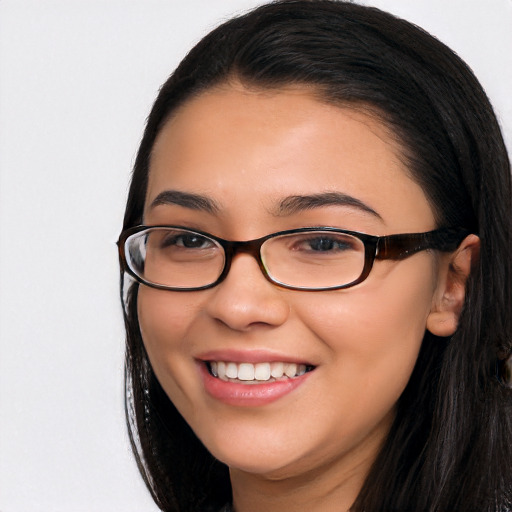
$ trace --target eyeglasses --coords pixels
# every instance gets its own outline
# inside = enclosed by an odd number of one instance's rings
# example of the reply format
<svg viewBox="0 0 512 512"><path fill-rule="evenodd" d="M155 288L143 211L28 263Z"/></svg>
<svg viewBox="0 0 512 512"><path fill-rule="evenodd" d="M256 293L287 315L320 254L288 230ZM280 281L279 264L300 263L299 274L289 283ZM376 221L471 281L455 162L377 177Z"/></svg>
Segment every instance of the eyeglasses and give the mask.
<svg viewBox="0 0 512 512"><path fill-rule="evenodd" d="M240 253L249 254L256 259L263 274L271 282L283 288L316 291L348 288L360 283L368 277L375 260L401 260L421 251L432 249L445 252L453 252L470 232L463 228L444 228L424 233L398 234L381 237L329 227L308 227L277 232L257 239L245 241L228 241L208 233L179 226L137 226L123 231L118 242L121 267L138 282L155 288L176 291L193 291L211 288L222 282L228 274L234 257Z"/></svg>

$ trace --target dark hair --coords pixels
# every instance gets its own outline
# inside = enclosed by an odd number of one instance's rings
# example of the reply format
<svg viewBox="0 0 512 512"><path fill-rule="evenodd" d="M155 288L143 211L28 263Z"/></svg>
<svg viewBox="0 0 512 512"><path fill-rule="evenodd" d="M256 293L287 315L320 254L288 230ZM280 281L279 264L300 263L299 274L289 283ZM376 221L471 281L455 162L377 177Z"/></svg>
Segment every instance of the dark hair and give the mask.
<svg viewBox="0 0 512 512"><path fill-rule="evenodd" d="M290 0L264 5L215 29L193 48L161 89L149 117L134 167L123 229L141 224L152 148L159 131L179 105L208 89L235 79L249 88L273 89L288 85L306 85L320 101L346 105L375 115L390 128L403 149L403 157L412 178L422 186L440 225L462 226L480 235L481 255L468 281L465 303L455 335L446 339L426 334L413 374L398 404L395 422L352 509L359 511L503 511L512 509L512 439L511 390L500 380L499 369L512 352L512 191L509 161L500 130L489 101L470 69L450 49L416 26L376 9L336 0ZM228 469L209 454L163 392L152 370L140 334L137 316L137 284L131 282L125 296L125 318L127 334L126 371L126 399L129 430L140 470L157 504L165 511L214 511L231 499Z"/></svg>

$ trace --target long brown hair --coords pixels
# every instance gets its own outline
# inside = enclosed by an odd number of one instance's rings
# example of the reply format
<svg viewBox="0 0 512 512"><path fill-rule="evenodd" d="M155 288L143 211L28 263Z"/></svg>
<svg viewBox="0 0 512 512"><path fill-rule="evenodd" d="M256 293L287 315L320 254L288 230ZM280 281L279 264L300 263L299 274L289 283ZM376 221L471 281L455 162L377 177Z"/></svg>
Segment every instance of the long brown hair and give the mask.
<svg viewBox="0 0 512 512"><path fill-rule="evenodd" d="M234 78L251 87L276 88L289 84L307 84L322 101L370 110L389 126L404 148L403 157L414 180L421 185L440 224L463 226L481 236L481 257L469 280L465 303L457 332L449 339L437 339L427 333L413 374L399 402L395 423L354 505L354 511L503 511L512 509L512 441L511 392L500 379L499 369L512 350L512 192L509 160L495 115L485 94L472 72L450 49L414 25L376 9L341 1L317 0L292 0L267 4L219 26L195 46L163 86L150 113L133 172L123 229L141 224L152 148L157 134L176 108L204 90ZM227 468L208 453L162 390L150 366L140 334L137 316L137 283L131 283L123 290L124 279L121 275L127 337L126 364L126 410L132 444L142 474L157 504L165 511L214 511L231 499Z"/></svg>

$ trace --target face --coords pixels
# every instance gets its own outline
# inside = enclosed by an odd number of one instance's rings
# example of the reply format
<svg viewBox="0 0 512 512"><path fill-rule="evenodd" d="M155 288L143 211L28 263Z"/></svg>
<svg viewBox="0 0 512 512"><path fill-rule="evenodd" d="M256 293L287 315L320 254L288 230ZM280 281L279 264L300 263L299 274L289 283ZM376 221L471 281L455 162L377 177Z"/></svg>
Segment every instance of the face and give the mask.
<svg viewBox="0 0 512 512"><path fill-rule="evenodd" d="M347 472L370 465L390 427L396 402L406 386L415 363L436 292L438 278L433 254L425 251L401 261L377 261L365 282L345 290L312 292L285 290L265 280L256 260L248 254L236 255L226 280L212 289L189 292L173 292L139 286L138 311L142 335L152 366L166 393L211 453L235 470L276 478L290 477L332 466ZM422 189L407 176L397 143L380 122L360 112L321 103L301 88L267 92L247 91L241 86L229 85L202 94L184 105L161 130L152 154L144 220L146 225L179 225L205 231L228 240L248 240L286 229L316 226L328 226L379 235L428 231L435 228L434 217ZM211 362L235 363L237 371L266 363L306 366L306 374L263 381L221 380L210 373ZM325 194L336 192L355 199L350 201L318 201L308 207L280 208L287 197ZM155 198L167 190L203 196L208 201L183 201L175 194L154 203Z"/></svg>

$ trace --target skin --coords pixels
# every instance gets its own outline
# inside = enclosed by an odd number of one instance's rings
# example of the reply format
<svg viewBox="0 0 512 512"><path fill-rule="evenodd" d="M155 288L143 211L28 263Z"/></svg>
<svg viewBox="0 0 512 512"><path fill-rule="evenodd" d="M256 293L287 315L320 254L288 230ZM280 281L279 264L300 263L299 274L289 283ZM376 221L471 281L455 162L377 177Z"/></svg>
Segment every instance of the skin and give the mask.
<svg viewBox="0 0 512 512"><path fill-rule="evenodd" d="M238 254L225 281L213 289L193 292L171 292L140 286L138 311L142 334L152 366L165 391L211 453L230 467L236 512L291 510L346 511L354 500L394 418L395 405L413 370L426 328L437 334L452 334L463 297L463 280L453 278L454 255L437 255L426 250L402 261L378 261L366 281L355 287L342 291L308 292L281 289L266 280L251 255ZM181 224L233 240L253 239L277 231L307 226L330 226L380 235L434 230L434 215L422 189L410 178L400 159L400 147L381 122L355 110L320 103L305 89L291 88L275 91L246 90L240 84L229 84L201 94L181 107L159 133L152 154L144 224ZM244 351L265 350L279 357L287 354L309 362L316 367L301 386L275 402L259 407L237 407L215 400L206 393L199 377L197 359L204 351L233 349ZM283 215L275 214L278 203L287 196L331 192L349 194L374 210L378 216L351 205L327 205ZM213 200L219 209L211 211L174 204L150 205L156 196L167 189L204 195ZM458 251L460 269L470 269L471 240Z"/></svg>

